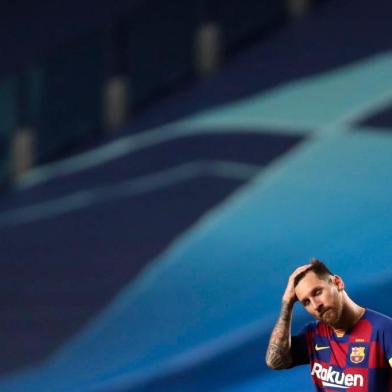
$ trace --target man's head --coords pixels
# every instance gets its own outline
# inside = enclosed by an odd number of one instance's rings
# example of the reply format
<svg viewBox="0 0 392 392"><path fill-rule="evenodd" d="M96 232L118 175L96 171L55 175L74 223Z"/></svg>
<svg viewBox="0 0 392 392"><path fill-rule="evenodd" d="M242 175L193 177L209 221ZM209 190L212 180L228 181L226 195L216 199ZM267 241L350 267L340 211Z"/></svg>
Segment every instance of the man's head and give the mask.
<svg viewBox="0 0 392 392"><path fill-rule="evenodd" d="M298 299L309 313L316 318L323 321L332 326L338 325L342 315L344 300L344 282L339 276L333 275L327 267L320 260L314 259L311 263L309 268L297 275L294 280L295 293Z"/></svg>
<svg viewBox="0 0 392 392"><path fill-rule="evenodd" d="M331 277L333 275L326 265L321 261L317 259L312 259L309 268L302 272L297 275L296 276L294 280L294 286L295 288L298 284L305 276L308 272L313 272L321 279L327 279Z"/></svg>

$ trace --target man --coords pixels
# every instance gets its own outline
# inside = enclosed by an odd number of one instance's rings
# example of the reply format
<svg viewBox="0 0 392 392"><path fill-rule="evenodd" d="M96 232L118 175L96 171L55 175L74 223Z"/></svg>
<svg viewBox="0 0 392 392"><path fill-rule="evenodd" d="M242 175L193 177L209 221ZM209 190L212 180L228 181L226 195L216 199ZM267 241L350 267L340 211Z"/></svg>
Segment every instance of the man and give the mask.
<svg viewBox="0 0 392 392"><path fill-rule="evenodd" d="M392 392L392 319L384 315L358 305L347 295L342 278L331 273L324 263L314 259L311 263L297 268L290 276L283 296L280 315L272 332L266 356L267 366L277 370L290 368L299 365L309 363L312 377L317 391ZM307 325L299 335L291 337L291 323L293 307L296 301L300 302L310 314L318 320Z"/></svg>

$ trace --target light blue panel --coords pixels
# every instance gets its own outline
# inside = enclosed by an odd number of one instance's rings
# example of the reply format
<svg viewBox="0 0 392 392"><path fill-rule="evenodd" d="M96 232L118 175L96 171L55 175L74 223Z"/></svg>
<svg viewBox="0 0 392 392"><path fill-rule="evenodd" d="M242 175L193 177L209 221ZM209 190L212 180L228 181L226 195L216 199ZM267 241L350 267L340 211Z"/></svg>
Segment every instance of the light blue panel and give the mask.
<svg viewBox="0 0 392 392"><path fill-rule="evenodd" d="M364 290L364 282L371 285L392 277L392 271L389 258L392 247L389 234L392 229L392 155L392 140L389 136L362 132L337 133L329 138L314 139L304 143L277 163L215 212L201 220L197 226L181 239L131 286L118 297L117 301L80 335L71 342L36 373L27 374L16 385L28 384L41 391L50 391L50 385L55 382L66 390L75 391L86 385L104 385L112 380L128 383L166 370L170 360L176 359L176 366L198 359L231 343L234 332L245 338L251 324L259 323L258 333L268 333L276 316L277 306L288 275L294 267L315 256L325 259L333 270L342 275L353 292L360 293ZM7 384L0 384L2 391L15 390L15 385Z"/></svg>
<svg viewBox="0 0 392 392"><path fill-rule="evenodd" d="M294 82L261 94L226 105L220 108L207 111L185 120L184 125L191 127L264 127L272 131L298 134L313 130L318 127L323 127L339 121L354 110L358 111L365 110L374 102L386 103L382 100L386 95L392 101L392 55L388 53L368 59L319 75Z"/></svg>

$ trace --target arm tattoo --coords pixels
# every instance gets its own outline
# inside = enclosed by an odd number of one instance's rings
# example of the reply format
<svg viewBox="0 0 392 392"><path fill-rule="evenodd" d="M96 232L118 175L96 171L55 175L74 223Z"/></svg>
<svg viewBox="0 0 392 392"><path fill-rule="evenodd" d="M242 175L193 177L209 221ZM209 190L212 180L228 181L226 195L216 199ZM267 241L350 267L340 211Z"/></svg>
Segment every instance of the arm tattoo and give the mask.
<svg viewBox="0 0 392 392"><path fill-rule="evenodd" d="M282 304L280 315L276 323L271 335L266 355L266 362L269 367L277 370L289 368L292 364L292 359L290 351L291 343L291 323L293 304L283 301Z"/></svg>

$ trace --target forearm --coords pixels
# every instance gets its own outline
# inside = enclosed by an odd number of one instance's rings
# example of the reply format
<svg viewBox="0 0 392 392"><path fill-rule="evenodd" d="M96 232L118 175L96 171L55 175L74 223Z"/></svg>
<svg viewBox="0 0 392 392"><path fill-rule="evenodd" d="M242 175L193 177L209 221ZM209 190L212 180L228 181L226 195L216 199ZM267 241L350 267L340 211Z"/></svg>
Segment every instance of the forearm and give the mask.
<svg viewBox="0 0 392 392"><path fill-rule="evenodd" d="M266 355L266 362L269 367L277 370L289 368L292 364L292 358L290 350L291 344L291 323L293 307L293 303L283 300L282 303L280 315L272 332L269 343Z"/></svg>

